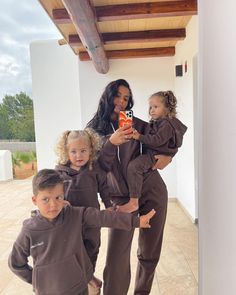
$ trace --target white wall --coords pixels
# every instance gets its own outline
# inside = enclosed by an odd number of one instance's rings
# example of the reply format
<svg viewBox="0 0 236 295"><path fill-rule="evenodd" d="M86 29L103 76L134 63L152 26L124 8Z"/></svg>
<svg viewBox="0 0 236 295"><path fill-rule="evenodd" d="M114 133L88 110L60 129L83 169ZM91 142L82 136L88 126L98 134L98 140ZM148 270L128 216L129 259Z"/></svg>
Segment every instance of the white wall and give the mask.
<svg viewBox="0 0 236 295"><path fill-rule="evenodd" d="M80 62L67 45L60 47L56 41L43 41L31 43L31 59L35 116L35 121L37 148L37 152L39 169L47 167L54 167L56 159L54 149L57 137L63 131L67 129L75 129L84 128L86 124L92 117L97 107L99 99L105 87L110 81L121 78L127 79L132 89L134 97L135 103L134 111L135 115L145 120L148 120L148 108L147 99L154 92L174 88L174 61L173 57L167 58L156 58L113 60L110 61L110 71L105 75L97 73L91 62ZM167 184L169 191L169 195L176 197L176 166L174 160L172 164L163 171L164 178Z"/></svg>
<svg viewBox="0 0 236 295"><path fill-rule="evenodd" d="M212 294L217 295L228 294L226 295L236 294L236 257L235 253L236 243L235 227L236 223L236 152L236 125L234 121L236 116L235 82L236 78L236 20L235 16L236 6L235 0L222 1L200 0L199 5L200 43L199 57L200 65L200 91L203 107L203 126L202 130L203 138L199 202L199 232L200 254L200 279L199 294L204 295Z"/></svg>
<svg viewBox="0 0 236 295"><path fill-rule="evenodd" d="M38 169L47 168L53 168L55 165L55 158L54 147L59 134L65 130L75 128L81 128L81 113L79 87L78 66L78 59L68 46L59 46L57 40L52 41L47 41L33 42L30 47L32 75L33 96L34 108L36 139L36 145L38 164Z"/></svg>
<svg viewBox="0 0 236 295"><path fill-rule="evenodd" d="M194 127L194 106L194 91L193 93L194 86L193 63L193 59L196 55L198 51L198 20L197 15L191 18L186 29L186 40L177 43L175 59L175 65L183 65L183 77L176 77L175 82L175 93L178 100L178 117L184 122L188 129L184 137L184 142L178 153L177 162L177 195L180 202L185 207L194 220L197 217L195 205L195 185L194 162ZM185 74L184 67L185 62L187 62L187 71Z"/></svg>
<svg viewBox="0 0 236 295"><path fill-rule="evenodd" d="M80 93L82 109L82 125L85 127L87 123L95 112L96 111L99 99L106 85L111 81L121 78L126 79L129 83L133 93L135 104L133 109L136 116L144 120L148 121L148 109L147 98L153 93L162 90L174 89L174 75L175 71L173 57L167 58L151 58L116 60L110 60L110 69L108 74L102 75L96 72L91 62L80 62L79 65L80 89ZM164 170L161 173L167 185L169 196L173 197L177 197L176 182L176 159L174 159L172 163Z"/></svg>

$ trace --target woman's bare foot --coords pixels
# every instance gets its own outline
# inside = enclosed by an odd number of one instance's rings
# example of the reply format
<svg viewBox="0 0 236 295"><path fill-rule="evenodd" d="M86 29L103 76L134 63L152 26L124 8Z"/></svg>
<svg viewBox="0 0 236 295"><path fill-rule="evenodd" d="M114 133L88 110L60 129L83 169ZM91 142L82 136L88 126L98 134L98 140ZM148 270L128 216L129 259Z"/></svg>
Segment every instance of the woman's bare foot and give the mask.
<svg viewBox="0 0 236 295"><path fill-rule="evenodd" d="M123 205L119 206L117 211L127 213L131 213L138 210L139 205L138 204L138 198L130 198L130 201L127 203Z"/></svg>

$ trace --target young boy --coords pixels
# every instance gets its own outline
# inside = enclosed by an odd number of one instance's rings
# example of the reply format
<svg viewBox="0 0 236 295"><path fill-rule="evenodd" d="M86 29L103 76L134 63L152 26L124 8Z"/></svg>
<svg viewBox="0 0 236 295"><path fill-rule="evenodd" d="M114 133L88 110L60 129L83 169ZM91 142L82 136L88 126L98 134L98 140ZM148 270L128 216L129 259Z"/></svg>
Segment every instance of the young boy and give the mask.
<svg viewBox="0 0 236 295"><path fill-rule="evenodd" d="M12 252L9 257L9 266L15 274L25 281L32 284L34 292L38 295L88 295L87 286L93 275L93 268L84 246L82 234L84 226L95 227L113 227L118 229L129 230L134 227L150 228L149 222L155 213L154 209L144 216L139 217L124 213L105 211L107 210L100 211L94 208L90 208L66 206L67 202L64 199L64 189L63 180L59 174L54 170L48 169L40 170L33 180L33 194L32 201L39 209L33 217L24 221L22 230L13 246ZM27 263L30 255L33 259L33 268Z"/></svg>

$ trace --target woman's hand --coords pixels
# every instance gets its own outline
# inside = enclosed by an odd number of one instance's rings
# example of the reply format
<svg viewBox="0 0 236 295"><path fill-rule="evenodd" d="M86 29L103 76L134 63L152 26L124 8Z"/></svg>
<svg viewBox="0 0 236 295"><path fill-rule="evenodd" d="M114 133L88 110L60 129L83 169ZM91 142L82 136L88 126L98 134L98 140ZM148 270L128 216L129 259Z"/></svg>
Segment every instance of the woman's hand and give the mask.
<svg viewBox="0 0 236 295"><path fill-rule="evenodd" d="M133 134L132 138L136 140L139 140L140 136L140 134L137 130L133 129Z"/></svg>
<svg viewBox="0 0 236 295"><path fill-rule="evenodd" d="M155 155L154 157L157 161L153 167L152 166L152 170L160 169L161 170L165 168L170 162L171 164L172 158L171 156L161 155Z"/></svg>
<svg viewBox="0 0 236 295"><path fill-rule="evenodd" d="M117 211L127 213L131 213L137 211L139 207L138 198L130 198L130 201L127 203L123 205L120 205L117 209Z"/></svg>
<svg viewBox="0 0 236 295"><path fill-rule="evenodd" d="M119 145L127 142L132 138L133 132L132 126L127 124L122 127L118 129L113 133L109 139L112 144L115 145Z"/></svg>

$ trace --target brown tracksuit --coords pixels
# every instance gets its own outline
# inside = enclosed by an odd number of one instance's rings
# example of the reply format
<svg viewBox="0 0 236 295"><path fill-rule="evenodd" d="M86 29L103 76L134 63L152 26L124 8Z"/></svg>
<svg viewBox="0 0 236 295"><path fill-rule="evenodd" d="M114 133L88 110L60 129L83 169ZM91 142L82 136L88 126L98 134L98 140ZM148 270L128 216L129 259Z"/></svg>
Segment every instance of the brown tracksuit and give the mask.
<svg viewBox="0 0 236 295"><path fill-rule="evenodd" d="M160 257L162 242L164 226L166 218L167 204L167 191L166 186L161 177L158 171L148 171L144 176L142 191L142 195L139 201L139 212L142 216L154 207L157 213L150 222L152 228L145 230L140 229L139 233L138 260L134 295L149 294L151 289L153 279L156 267ZM109 240L106 264L104 272L104 295L126 295L128 291L130 282L130 254L131 246L134 230L127 231L110 229ZM101 152L100 161L103 168L107 171L111 171L114 177L117 181L112 181L111 184L119 185L120 195L118 195L116 187L115 189L113 201L119 204L123 204L129 200L128 194L127 175L127 170L128 164L140 154L140 143L133 140L123 144L118 147L111 144L108 139ZM145 129L149 124L137 118L134 118L134 128L140 133L145 135ZM113 131L112 127L104 131L104 136L109 136ZM117 122L113 122L114 129L118 128Z"/></svg>
<svg viewBox="0 0 236 295"><path fill-rule="evenodd" d="M22 230L13 246L12 252L9 257L9 266L15 274L25 281L32 284L34 290L37 295L73 295L86 294L87 284L91 280L93 273L93 268L84 246L83 242L82 231L84 226L91 227L113 227L130 230L131 228L139 226L139 218L135 217L130 214L111 212L105 210L101 211L94 208L74 207L68 206L61 211L56 219L50 222L39 214L24 221ZM33 269L27 262L30 255L33 259Z"/></svg>
<svg viewBox="0 0 236 295"><path fill-rule="evenodd" d="M153 155L167 155L173 157L177 153L178 149L182 144L183 138L184 133L186 132L187 128L181 121L176 118L160 118L162 119L152 120L148 126L145 134L141 134L139 140L141 143L145 144L144 149L145 147L146 154L138 156L138 157L130 162L128 166L127 176L127 180L129 188L130 197L134 198L135 197L140 198L141 194L143 181L143 177L144 173L151 169L156 161Z"/></svg>
<svg viewBox="0 0 236 295"><path fill-rule="evenodd" d="M81 167L79 171L73 169L68 166L70 165L57 165L55 169L57 170L66 181L65 186L65 197L70 203L73 206L93 207L99 209L100 207L98 200L98 191L106 208L112 206L110 199L109 187L107 186L106 173L100 168L99 164L95 162L91 171L87 165ZM100 245L100 229L98 228L84 227L83 230L84 244L88 254L91 260L94 270L96 263Z"/></svg>

